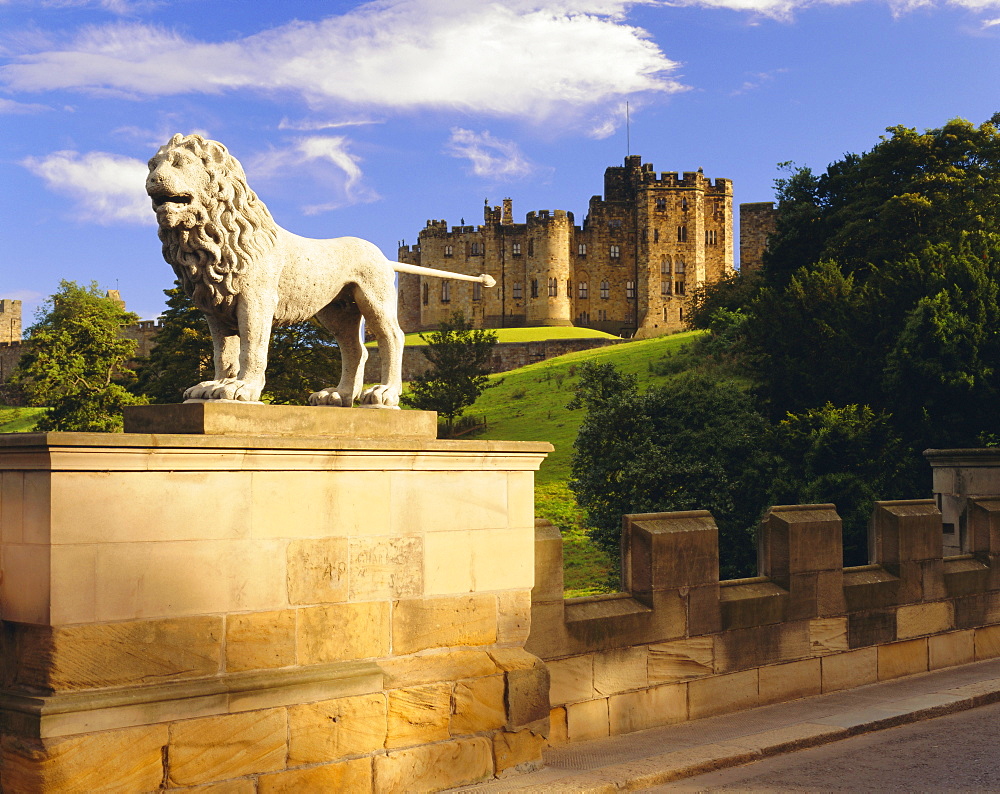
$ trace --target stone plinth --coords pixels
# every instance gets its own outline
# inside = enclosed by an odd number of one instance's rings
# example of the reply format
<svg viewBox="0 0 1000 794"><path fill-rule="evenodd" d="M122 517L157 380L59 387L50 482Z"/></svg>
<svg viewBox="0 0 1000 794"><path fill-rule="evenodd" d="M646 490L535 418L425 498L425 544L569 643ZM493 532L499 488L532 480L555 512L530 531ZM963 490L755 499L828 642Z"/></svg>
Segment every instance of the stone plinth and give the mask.
<svg viewBox="0 0 1000 794"><path fill-rule="evenodd" d="M194 404L177 407L210 428L245 427L242 435L165 433L0 435L0 615L3 619L0 780L5 791L166 790L225 782L233 790L435 790L468 783L538 762L548 714L548 671L525 650L533 579L533 474L551 447L540 443L395 438L373 430L370 437L251 435L240 410ZM317 408L317 414L365 415L362 422L397 422L409 412ZM285 407L255 406L256 422Z"/></svg>
<svg viewBox="0 0 1000 794"><path fill-rule="evenodd" d="M976 449L931 449L923 452L933 471L933 489L937 505L943 516L944 542L946 553L951 554L969 553L973 551L968 532L968 500L1000 496L1000 447Z"/></svg>

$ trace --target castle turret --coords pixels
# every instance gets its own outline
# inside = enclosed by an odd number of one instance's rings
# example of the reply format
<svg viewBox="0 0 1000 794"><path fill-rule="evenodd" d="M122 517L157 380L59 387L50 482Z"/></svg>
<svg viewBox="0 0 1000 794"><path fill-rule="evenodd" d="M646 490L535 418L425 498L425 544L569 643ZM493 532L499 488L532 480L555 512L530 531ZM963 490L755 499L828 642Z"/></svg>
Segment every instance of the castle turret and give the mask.
<svg viewBox="0 0 1000 794"><path fill-rule="evenodd" d="M543 210L527 214L527 241L528 245L526 323L530 326L572 326L572 298L573 280L569 254L573 231L573 215L562 210Z"/></svg>

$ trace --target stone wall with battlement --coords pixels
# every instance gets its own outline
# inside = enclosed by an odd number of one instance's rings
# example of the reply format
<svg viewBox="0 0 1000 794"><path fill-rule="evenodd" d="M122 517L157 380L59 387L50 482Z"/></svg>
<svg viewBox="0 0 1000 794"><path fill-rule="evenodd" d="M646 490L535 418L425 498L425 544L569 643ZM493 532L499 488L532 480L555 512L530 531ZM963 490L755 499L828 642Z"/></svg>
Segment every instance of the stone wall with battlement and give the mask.
<svg viewBox="0 0 1000 794"><path fill-rule="evenodd" d="M776 227L777 213L773 202L760 202L740 204L740 272L749 272L761 269L769 235L774 233Z"/></svg>
<svg viewBox="0 0 1000 794"><path fill-rule="evenodd" d="M21 341L22 337L22 301L12 299L0 299L0 344L7 343L15 343Z"/></svg>
<svg viewBox="0 0 1000 794"><path fill-rule="evenodd" d="M623 594L564 600L562 590L562 538L546 521L537 522L531 632L525 648L546 661L551 675L552 741L577 741L612 735L863 685L1000 655L1000 499L993 497L969 501L966 554L943 557L941 514L932 500L877 502L870 528L871 565L843 569L841 521L832 504L774 507L764 518L759 536L760 576L748 579L719 582L718 531L711 515L704 511L626 516L624 520Z"/></svg>

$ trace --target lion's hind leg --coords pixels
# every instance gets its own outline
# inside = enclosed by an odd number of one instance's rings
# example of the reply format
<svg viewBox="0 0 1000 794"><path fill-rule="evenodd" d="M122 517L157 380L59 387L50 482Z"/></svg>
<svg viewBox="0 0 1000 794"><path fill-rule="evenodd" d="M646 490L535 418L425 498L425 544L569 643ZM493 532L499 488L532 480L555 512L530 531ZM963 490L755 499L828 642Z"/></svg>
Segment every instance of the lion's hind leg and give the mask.
<svg viewBox="0 0 1000 794"><path fill-rule="evenodd" d="M361 406L379 408L398 408L402 387L402 362L405 338L398 321L396 307L396 293L391 278L384 284L378 284L372 289L364 293L358 289L358 302L372 332L377 337L380 360L380 383L365 390L361 396Z"/></svg>
<svg viewBox="0 0 1000 794"><path fill-rule="evenodd" d="M362 391L364 379L364 369L368 354L361 338L361 313L356 303L350 298L342 296L319 311L315 317L334 337L341 353L341 376L339 384L335 387L330 386L312 394L309 399L310 405L329 405L351 407Z"/></svg>

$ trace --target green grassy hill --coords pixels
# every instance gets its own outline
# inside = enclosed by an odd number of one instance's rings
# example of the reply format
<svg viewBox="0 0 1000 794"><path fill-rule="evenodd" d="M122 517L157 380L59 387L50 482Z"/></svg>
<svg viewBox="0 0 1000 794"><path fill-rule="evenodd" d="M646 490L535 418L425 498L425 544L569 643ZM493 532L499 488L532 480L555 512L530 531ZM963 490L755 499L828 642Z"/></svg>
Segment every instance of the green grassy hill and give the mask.
<svg viewBox="0 0 1000 794"><path fill-rule="evenodd" d="M573 443L584 414L584 409L570 410L565 407L572 397L580 365L585 362L612 363L620 370L636 375L641 390L667 380L650 372L650 363L676 352L703 333L699 331L618 344L613 346L571 353L490 377L500 384L487 390L467 413L486 420L486 429L475 436L481 438L547 441L555 446L536 476L536 515L550 520L564 532L565 586L567 596L583 596L617 589L618 585L608 557L590 543L583 525L583 517L568 486Z"/></svg>
<svg viewBox="0 0 1000 794"><path fill-rule="evenodd" d="M43 408L28 408L0 406L0 433L29 432L33 430L35 424L47 409Z"/></svg>
<svg viewBox="0 0 1000 794"><path fill-rule="evenodd" d="M528 342L563 339L603 338L614 339L618 337L598 330L573 326L575 327L535 327L492 329L497 335L499 343ZM419 333L408 333L405 338L405 346L422 346L426 344ZM376 345L375 340L365 343L370 347Z"/></svg>

